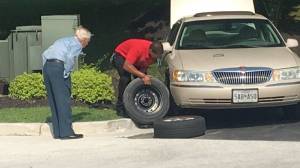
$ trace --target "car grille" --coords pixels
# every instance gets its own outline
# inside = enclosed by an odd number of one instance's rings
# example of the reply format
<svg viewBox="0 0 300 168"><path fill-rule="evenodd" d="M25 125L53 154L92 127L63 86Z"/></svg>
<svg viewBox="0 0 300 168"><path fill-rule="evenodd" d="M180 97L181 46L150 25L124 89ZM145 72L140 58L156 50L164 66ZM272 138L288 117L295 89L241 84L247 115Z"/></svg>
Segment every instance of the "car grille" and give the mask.
<svg viewBox="0 0 300 168"><path fill-rule="evenodd" d="M271 68L259 67L239 67L237 68L232 68L218 69L213 71L213 75L218 82L224 84L232 85L239 84L259 84L264 83L270 81L270 80L272 76L272 70Z"/></svg>

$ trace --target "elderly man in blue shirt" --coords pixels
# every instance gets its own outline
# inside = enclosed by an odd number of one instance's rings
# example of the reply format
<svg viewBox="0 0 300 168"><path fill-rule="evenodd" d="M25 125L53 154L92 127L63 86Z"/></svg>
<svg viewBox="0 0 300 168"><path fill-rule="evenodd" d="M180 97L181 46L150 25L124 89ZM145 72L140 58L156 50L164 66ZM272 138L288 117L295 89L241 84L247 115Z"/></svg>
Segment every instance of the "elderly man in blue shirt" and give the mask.
<svg viewBox="0 0 300 168"><path fill-rule="evenodd" d="M72 114L70 102L71 98L71 83L70 74L73 69L76 57L78 57L84 47L85 48L88 44L91 37L91 32L87 29L81 26L75 30L75 36L62 38L54 42L48 49L44 51L42 55L43 59L43 74L47 92L48 96L48 101L51 108L52 118L53 131L53 135L55 139L74 139L81 138L84 136L81 134L75 134L75 133L72 127Z"/></svg>

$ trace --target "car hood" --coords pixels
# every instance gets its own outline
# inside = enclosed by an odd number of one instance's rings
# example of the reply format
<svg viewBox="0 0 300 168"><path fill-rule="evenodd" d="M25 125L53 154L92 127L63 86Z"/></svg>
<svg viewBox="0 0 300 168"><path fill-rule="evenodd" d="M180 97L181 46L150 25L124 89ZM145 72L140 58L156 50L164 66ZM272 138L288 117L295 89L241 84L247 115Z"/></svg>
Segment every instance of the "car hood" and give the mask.
<svg viewBox="0 0 300 168"><path fill-rule="evenodd" d="M294 67L299 65L299 58L292 52L288 48L282 47L274 47L270 48L254 48L232 49L218 49L184 50L177 50L175 55L179 56L184 70L196 70L209 71L217 69L225 68L240 67L242 66L247 67L268 67L273 69L277 69L289 67Z"/></svg>

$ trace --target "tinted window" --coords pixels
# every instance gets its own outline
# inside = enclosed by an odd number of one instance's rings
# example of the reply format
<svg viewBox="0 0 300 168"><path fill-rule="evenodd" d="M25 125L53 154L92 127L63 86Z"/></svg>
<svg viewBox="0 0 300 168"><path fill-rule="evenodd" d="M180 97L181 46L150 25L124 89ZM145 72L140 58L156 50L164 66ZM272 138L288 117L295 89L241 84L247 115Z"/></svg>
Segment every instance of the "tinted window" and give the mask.
<svg viewBox="0 0 300 168"><path fill-rule="evenodd" d="M180 23L176 23L172 28L168 37L167 40L171 45L173 45L176 39L176 37L178 33L180 27Z"/></svg>

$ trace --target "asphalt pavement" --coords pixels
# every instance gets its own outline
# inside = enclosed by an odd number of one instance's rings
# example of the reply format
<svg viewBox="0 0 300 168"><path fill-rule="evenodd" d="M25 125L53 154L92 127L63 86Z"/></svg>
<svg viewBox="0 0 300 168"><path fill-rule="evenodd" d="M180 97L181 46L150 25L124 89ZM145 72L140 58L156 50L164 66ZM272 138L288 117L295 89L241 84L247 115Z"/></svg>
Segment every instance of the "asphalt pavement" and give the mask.
<svg viewBox="0 0 300 168"><path fill-rule="evenodd" d="M300 118L287 118L283 110L279 108L258 108L256 109L251 109L217 110L199 110L191 109L185 112L187 116L188 115L200 115L205 117L206 119L207 130L205 135L200 137L194 137L197 139L220 140L239 140L270 141L291 141L300 142ZM153 137L153 133L146 134L141 134L129 138L138 139L150 139Z"/></svg>
<svg viewBox="0 0 300 168"><path fill-rule="evenodd" d="M202 115L206 118L208 130L204 136L187 139L161 139L153 138L153 129L116 129L113 131L99 132L96 134L88 134L85 138L77 140L55 140L48 136L0 136L0 168L51 168L55 167L74 168L80 168L84 167L93 168L139 168L143 167L150 168L197 168L201 167L216 168L300 168L300 136L299 132L300 128L300 119L287 119L281 109L253 109L249 110L243 109L241 110L221 110L217 111L213 110L205 111L193 110L185 112L190 115Z"/></svg>
<svg viewBox="0 0 300 168"><path fill-rule="evenodd" d="M201 167L214 168L300 168L300 143L293 141L272 141L250 140L246 141L234 140L182 139L137 139L127 138L140 133L136 132L134 134L129 132L123 133L120 137L120 133L85 137L84 139L74 140L55 140L49 137L43 136L36 136L0 137L0 168L52 168L56 167L71 168L136 168L197 168ZM151 129L146 130L151 132Z"/></svg>

